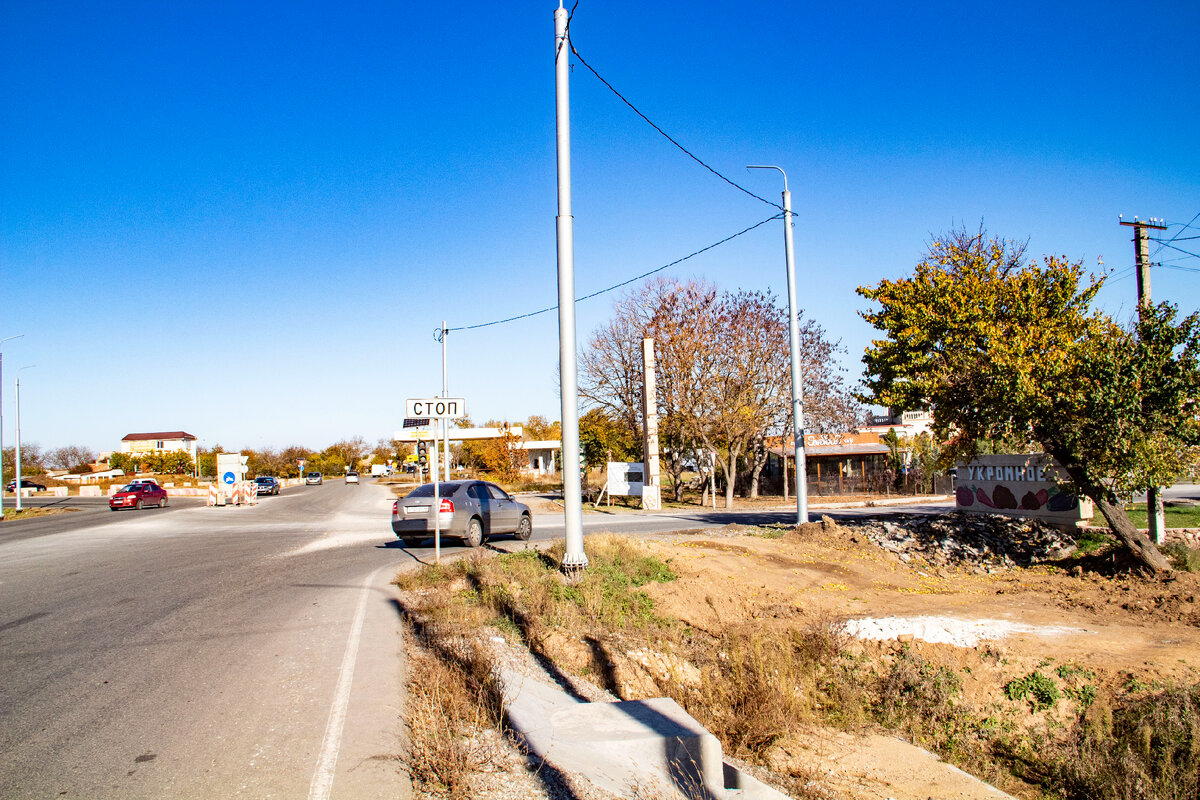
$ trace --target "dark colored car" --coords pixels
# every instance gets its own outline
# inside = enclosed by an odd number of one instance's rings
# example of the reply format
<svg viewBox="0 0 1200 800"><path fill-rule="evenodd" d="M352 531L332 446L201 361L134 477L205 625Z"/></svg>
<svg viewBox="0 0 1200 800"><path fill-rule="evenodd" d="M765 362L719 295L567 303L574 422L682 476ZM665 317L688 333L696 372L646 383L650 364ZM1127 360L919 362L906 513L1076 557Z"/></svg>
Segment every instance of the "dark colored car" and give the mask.
<svg viewBox="0 0 1200 800"><path fill-rule="evenodd" d="M484 481L467 480L439 482L439 510L433 510L434 484L424 484L393 504L391 529L409 547L434 535L435 526L434 513L439 513L440 530L443 535L461 538L469 547L479 547L487 538L499 534L513 533L518 539L528 540L532 532L531 512L528 506L515 500L498 486Z"/></svg>
<svg viewBox="0 0 1200 800"><path fill-rule="evenodd" d="M123 486L120 490L110 497L110 510L115 511L125 508L132 508L140 510L147 505L154 505L158 507L166 507L168 500L166 490L154 482L141 481Z"/></svg>
<svg viewBox="0 0 1200 800"><path fill-rule="evenodd" d="M323 482L323 474L319 472L308 472L305 477L305 481L306 485L321 485Z"/></svg>
<svg viewBox="0 0 1200 800"><path fill-rule="evenodd" d="M25 479L21 479L21 485L22 489L32 489L38 491L45 491L47 486ZM16 484L16 479L12 479L7 485L5 490L9 492L15 492Z"/></svg>
<svg viewBox="0 0 1200 800"><path fill-rule="evenodd" d="M281 487L279 482L276 478L269 476L260 476L255 479L258 495L279 495Z"/></svg>

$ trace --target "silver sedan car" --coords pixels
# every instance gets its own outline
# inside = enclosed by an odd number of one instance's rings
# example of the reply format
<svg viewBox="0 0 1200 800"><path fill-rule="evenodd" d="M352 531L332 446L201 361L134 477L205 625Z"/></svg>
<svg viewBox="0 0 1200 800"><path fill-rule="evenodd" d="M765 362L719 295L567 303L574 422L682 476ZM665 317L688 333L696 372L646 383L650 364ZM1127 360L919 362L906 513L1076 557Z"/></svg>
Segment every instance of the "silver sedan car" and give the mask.
<svg viewBox="0 0 1200 800"><path fill-rule="evenodd" d="M438 513L441 535L461 538L469 547L478 547L489 537L499 534L512 533L519 539L528 540L532 532L531 512L528 506L515 500L498 486L482 480L439 482L440 510L433 509L434 487L432 483L424 484L393 504L391 521L393 532L407 547L433 536L435 528L434 514Z"/></svg>

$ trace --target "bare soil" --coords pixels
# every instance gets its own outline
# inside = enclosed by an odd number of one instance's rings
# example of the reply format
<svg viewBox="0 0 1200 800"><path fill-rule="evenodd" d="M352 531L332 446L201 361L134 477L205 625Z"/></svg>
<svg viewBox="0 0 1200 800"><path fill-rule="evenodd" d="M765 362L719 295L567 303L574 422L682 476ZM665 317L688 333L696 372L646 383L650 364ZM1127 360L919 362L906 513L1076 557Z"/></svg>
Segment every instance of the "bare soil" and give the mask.
<svg viewBox="0 0 1200 800"><path fill-rule="evenodd" d="M963 701L995 712L1016 725L1062 727L1070 717L1067 699L1039 712L1004 697L1003 686L1039 668L1047 673L1061 666L1087 674L1094 686L1169 686L1200 681L1200 577L1187 571L1156 578L1134 577L1114 555L1071 558L1052 563L982 572L973 564L933 565L918 557L907 560L872 543L860 529L815 523L777 538L765 538L763 529L733 527L660 537L649 546L678 573L678 580L643 587L654 598L656 611L677 618L698 629L714 631L731 624L751 623L763 630L785 632L821 619L935 616L971 620L1004 620L1047 630L1010 636L969 647L926 643L902 633L897 641L862 644L868 654L911 647L933 662L950 666L963 678ZM943 794L929 785L931 774L904 742L866 730L859 735L817 730L795 741L781 743L772 757L781 773L802 764L831 797L855 798L995 797L984 789ZM1007 775L986 776L1012 794L1035 797L1039 792Z"/></svg>

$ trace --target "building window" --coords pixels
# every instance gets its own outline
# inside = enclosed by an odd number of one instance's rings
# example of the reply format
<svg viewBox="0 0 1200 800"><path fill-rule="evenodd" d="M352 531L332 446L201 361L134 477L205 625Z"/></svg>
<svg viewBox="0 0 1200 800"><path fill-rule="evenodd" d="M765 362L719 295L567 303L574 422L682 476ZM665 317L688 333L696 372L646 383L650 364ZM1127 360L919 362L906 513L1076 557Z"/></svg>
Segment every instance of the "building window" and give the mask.
<svg viewBox="0 0 1200 800"><path fill-rule="evenodd" d="M155 442L155 445L156 449L161 450L164 448L164 442L160 440Z"/></svg>

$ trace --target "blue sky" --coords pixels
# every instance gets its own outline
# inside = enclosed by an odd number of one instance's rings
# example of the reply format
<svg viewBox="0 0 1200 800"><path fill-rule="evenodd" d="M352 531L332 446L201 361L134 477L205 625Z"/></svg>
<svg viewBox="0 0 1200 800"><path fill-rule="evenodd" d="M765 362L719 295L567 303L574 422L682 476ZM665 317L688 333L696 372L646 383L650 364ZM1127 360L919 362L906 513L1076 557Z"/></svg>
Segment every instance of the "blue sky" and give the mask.
<svg viewBox="0 0 1200 800"><path fill-rule="evenodd" d="M5 443L13 437L13 378L21 371L22 436L47 448L76 443L107 451L128 432L182 429L225 447L324 446L353 434L376 440L399 427L405 399L441 391L441 351L432 334L444 318L452 329L535 310L556 303L553 3L64 3L9 0L0 11L0 336L25 335L2 346ZM961 223L1030 242L1030 254L1059 253L1116 271L1099 300L1110 313L1127 316L1134 306L1133 246L1117 215L1165 218L1178 246L1200 253L1199 229L1181 228L1200 212L1200 70L1197 3L949 3L776 4L581 2L571 24L573 42L588 63L673 137L729 178L774 201L782 187L777 173L744 171L745 163L779 164L787 171L793 196L800 305L850 350L844 362L854 379L870 335L855 287L909 274L931 236ZM571 81L577 295L583 295L663 265L772 215L771 208L729 187L675 149L577 63ZM558 416L556 313L448 337L449 393L465 397L474 419ZM782 223L774 222L665 273L706 278L724 287L784 291ZM1165 247L1154 256L1153 296L1195 311L1200 300L1200 261ZM611 295L578 305L579 342L609 314Z"/></svg>

